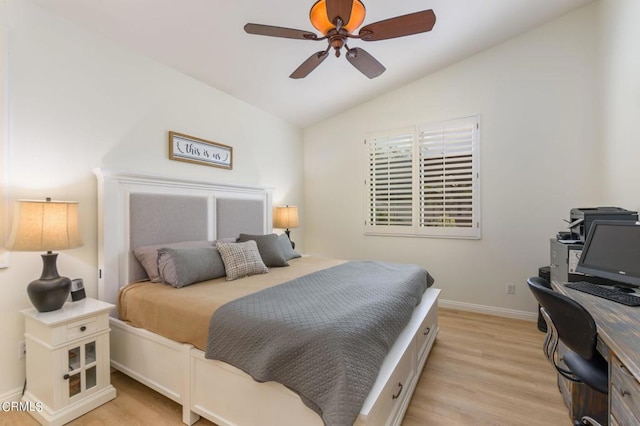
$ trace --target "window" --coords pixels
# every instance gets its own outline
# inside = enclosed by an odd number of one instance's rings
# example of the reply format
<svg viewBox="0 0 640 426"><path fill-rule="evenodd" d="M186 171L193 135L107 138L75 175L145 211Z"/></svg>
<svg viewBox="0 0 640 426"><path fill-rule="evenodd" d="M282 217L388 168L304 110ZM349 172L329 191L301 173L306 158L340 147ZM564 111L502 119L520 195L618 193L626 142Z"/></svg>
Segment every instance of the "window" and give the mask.
<svg viewBox="0 0 640 426"><path fill-rule="evenodd" d="M464 118L406 128L368 134L365 143L365 233L460 238L480 238L478 149L479 145L479 116Z"/></svg>

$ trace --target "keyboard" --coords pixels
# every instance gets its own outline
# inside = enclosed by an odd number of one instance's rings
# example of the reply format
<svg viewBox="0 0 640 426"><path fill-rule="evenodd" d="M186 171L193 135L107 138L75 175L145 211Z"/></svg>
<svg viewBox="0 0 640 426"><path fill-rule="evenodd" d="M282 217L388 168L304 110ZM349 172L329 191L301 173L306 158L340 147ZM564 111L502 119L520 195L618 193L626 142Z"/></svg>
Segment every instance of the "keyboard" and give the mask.
<svg viewBox="0 0 640 426"><path fill-rule="evenodd" d="M640 306L640 296L629 293L625 293L609 287L605 287L590 283L580 281L582 282L572 282L565 284L566 287L609 300L629 306Z"/></svg>

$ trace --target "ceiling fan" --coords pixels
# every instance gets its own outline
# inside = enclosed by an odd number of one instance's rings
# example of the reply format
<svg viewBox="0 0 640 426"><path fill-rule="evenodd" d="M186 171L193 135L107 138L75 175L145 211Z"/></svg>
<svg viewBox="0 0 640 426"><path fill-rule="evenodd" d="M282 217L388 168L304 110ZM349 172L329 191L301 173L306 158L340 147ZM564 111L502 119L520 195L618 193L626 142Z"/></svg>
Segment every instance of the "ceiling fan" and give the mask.
<svg viewBox="0 0 640 426"><path fill-rule="evenodd" d="M248 34L317 41L328 40L328 46L325 50L314 53L291 74L289 78L298 79L304 78L324 61L328 57L331 47L335 50L336 57L340 57L342 46L346 49L346 58L357 69L370 79L377 77L387 69L361 47L350 48L347 44L347 39L352 38L367 41L374 41L406 36L430 31L434 26L436 19L433 10L426 10L392 18L366 25L360 29L357 35L352 33L364 22L366 10L361 0L319 0L310 9L310 22L322 34L321 38L313 32L260 24L248 23L243 27Z"/></svg>

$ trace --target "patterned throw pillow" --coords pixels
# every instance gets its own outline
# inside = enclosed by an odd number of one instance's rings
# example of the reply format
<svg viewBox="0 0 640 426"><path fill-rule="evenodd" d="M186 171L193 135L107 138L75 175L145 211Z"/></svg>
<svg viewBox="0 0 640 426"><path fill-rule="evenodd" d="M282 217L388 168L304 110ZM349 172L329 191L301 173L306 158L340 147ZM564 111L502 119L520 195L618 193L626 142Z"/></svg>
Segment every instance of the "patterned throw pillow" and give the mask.
<svg viewBox="0 0 640 426"><path fill-rule="evenodd" d="M260 253L254 240L238 243L217 242L216 246L222 258L225 267L226 275L226 279L229 281L255 274L267 273L268 269L262 260Z"/></svg>

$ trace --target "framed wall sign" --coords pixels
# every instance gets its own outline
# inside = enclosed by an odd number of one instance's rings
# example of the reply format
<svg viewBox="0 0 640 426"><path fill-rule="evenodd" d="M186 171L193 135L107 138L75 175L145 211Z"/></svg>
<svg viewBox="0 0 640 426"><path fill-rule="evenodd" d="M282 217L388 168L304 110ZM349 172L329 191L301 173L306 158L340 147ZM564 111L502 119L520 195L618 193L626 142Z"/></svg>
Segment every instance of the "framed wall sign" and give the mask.
<svg viewBox="0 0 640 426"><path fill-rule="evenodd" d="M171 131L169 133L169 158L173 160L181 161L228 169L232 169L233 163L233 147L209 141L199 138Z"/></svg>

